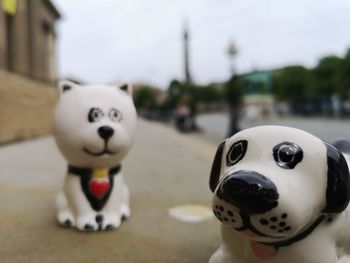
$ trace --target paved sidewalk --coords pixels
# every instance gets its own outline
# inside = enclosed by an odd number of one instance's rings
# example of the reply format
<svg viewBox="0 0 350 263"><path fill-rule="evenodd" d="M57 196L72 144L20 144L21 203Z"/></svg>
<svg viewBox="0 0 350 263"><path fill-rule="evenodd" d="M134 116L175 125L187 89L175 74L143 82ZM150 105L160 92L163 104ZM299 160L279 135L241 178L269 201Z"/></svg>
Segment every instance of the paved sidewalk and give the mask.
<svg viewBox="0 0 350 263"><path fill-rule="evenodd" d="M209 205L211 196L208 186L208 179L211 163L216 146L199 140L195 136L179 134L170 128L160 124L141 121L137 140L123 167L125 176L131 191L131 218L117 230L113 231L93 233L84 233L60 227L55 221L54 198L63 182L66 165L56 148L52 138L48 137L11 145L0 147L0 263L27 262L31 263L46 262L98 263L167 262L196 263L207 262L209 257L219 245L219 224L214 218L198 223L185 223L168 216L168 208L184 204L194 204Z"/></svg>
<svg viewBox="0 0 350 263"><path fill-rule="evenodd" d="M262 119L254 121L250 121L246 119L240 120L240 128L244 129L261 125L279 125L293 127L302 129L324 140L331 142L338 138L350 138L350 119L343 119L327 117L296 117L290 116L280 117L276 116L272 118ZM197 121L200 128L202 128L204 132L203 137L213 142L218 143L224 138L226 137L229 123L229 118L227 113L210 113L197 116Z"/></svg>

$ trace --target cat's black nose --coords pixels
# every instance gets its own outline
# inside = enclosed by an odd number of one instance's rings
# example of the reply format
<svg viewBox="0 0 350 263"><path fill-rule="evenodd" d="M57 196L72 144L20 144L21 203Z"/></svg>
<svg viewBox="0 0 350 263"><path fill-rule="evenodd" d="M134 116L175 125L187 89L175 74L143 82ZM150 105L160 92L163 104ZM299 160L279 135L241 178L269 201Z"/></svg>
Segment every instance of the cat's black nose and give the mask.
<svg viewBox="0 0 350 263"><path fill-rule="evenodd" d="M106 140L106 141L113 136L114 132L114 129L109 126L102 126L98 128L98 133L102 139Z"/></svg>

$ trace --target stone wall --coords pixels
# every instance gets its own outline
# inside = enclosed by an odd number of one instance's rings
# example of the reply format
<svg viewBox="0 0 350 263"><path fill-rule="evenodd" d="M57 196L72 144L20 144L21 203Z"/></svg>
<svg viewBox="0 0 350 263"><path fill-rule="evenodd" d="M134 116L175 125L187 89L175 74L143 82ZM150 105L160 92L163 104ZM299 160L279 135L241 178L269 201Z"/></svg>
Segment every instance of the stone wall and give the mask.
<svg viewBox="0 0 350 263"><path fill-rule="evenodd" d="M0 143L4 143L23 139L41 135L49 134L52 130L52 119L53 109L58 97L58 93L55 87L44 84L4 71L0 70Z"/></svg>
<svg viewBox="0 0 350 263"><path fill-rule="evenodd" d="M53 83L57 80L56 59L56 22L60 15L52 10L53 6L49 0L44 1L34 0L29 0L17 1L17 10L15 15L11 15L5 14L0 0L0 68L34 79L44 82Z"/></svg>
<svg viewBox="0 0 350 263"><path fill-rule="evenodd" d="M2 9L1 0L0 3L0 68L7 68L7 52L6 54L7 49L6 45L7 45L6 39L7 35L6 37L5 19L5 15Z"/></svg>

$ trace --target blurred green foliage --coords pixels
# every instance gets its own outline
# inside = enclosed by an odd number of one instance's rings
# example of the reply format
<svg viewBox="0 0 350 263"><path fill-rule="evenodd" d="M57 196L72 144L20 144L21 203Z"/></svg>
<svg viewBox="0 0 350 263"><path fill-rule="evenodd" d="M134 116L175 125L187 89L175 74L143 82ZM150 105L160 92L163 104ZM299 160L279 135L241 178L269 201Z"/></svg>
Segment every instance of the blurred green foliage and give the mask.
<svg viewBox="0 0 350 263"><path fill-rule="evenodd" d="M300 66L287 67L274 72L273 81L273 93L277 99L292 103L298 103L322 98L330 100L332 95L338 95L342 99L350 99L350 48L344 57L340 57L332 55L321 58L316 66L310 69Z"/></svg>
<svg viewBox="0 0 350 263"><path fill-rule="evenodd" d="M198 102L208 103L219 102L217 101L222 101L224 97L221 88L214 85L210 85L206 86L200 86L194 89L195 95L196 93L196 98Z"/></svg>
<svg viewBox="0 0 350 263"><path fill-rule="evenodd" d="M157 94L156 93L152 87L146 86L141 86L134 90L133 97L135 105L138 110L149 111L156 110L159 106L156 99Z"/></svg>
<svg viewBox="0 0 350 263"><path fill-rule="evenodd" d="M234 75L224 84L223 95L223 97L228 103L239 104L243 95L243 91L245 83L243 78L238 75Z"/></svg>
<svg viewBox="0 0 350 263"><path fill-rule="evenodd" d="M273 92L276 97L281 100L292 102L292 103L304 101L311 96L310 91L311 78L311 74L309 70L301 66L294 66L285 68L274 74L273 81Z"/></svg>
<svg viewBox="0 0 350 263"><path fill-rule="evenodd" d="M338 93L339 89L340 81L340 71L342 64L342 59L336 56L328 56L321 59L318 64L315 68L311 70L312 78L312 86L305 87L311 90L311 96L330 96L335 93Z"/></svg>
<svg viewBox="0 0 350 263"><path fill-rule="evenodd" d="M205 103L203 104L211 103L220 102L224 100L224 94L222 88L222 86L218 86L213 84L205 86L199 86L178 81L179 80L174 80L170 82L169 86L166 91L158 90L158 93L154 88L147 86L142 86L135 89L133 97L137 109L143 111L154 111L158 110L165 111L171 111L175 110L178 106L182 105L186 105L190 107L192 114L195 114L197 110L197 103ZM165 98L162 100L158 100L157 97L161 96L163 92L166 94L163 94Z"/></svg>
<svg viewBox="0 0 350 263"><path fill-rule="evenodd" d="M190 99L190 92L187 88L185 84L177 80L172 80L174 81L171 81L169 86L166 92L166 97L163 108L166 110L170 111L175 109L175 108L181 104L188 104Z"/></svg>
<svg viewBox="0 0 350 263"><path fill-rule="evenodd" d="M134 95L135 105L139 110L148 111L158 111L171 112L181 105L186 105L190 107L192 115L196 113L198 104L227 103L233 112L238 110L232 108L234 105L239 105L243 95L249 95L252 85L251 77L264 76L268 79L263 81L261 89L254 86L253 93L263 92L273 95L277 100L286 102L292 105L300 107L301 104L315 105L313 107L322 107L326 104L331 102L331 97L336 94L341 100L350 99L350 48L342 58L334 55L322 57L314 68L307 68L301 65L291 66L266 72L271 72L271 74L263 74L264 72L254 72L246 74L233 76L226 82L217 84L201 85L188 84L177 80L171 81L168 87L165 91L147 86L143 86L135 89ZM159 100L159 96L164 97Z"/></svg>

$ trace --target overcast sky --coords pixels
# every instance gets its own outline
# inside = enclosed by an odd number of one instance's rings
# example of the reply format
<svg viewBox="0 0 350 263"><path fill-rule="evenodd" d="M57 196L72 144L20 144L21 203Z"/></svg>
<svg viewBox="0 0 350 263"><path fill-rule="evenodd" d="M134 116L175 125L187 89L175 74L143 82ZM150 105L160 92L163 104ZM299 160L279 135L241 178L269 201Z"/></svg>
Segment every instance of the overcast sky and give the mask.
<svg viewBox="0 0 350 263"><path fill-rule="evenodd" d="M191 33L191 69L194 81L202 83L226 80L230 74L229 61L226 51L230 40L234 41L239 51L236 61L238 73L258 69L275 68L293 64L315 65L320 57L329 54L343 55L350 44L350 0L174 0L170 1L154 0L53 0L63 16L58 26L59 36L59 70L61 77L72 77L90 82L111 82L125 80L136 82L144 82L164 87L174 78L183 79L182 30L183 21L187 19Z"/></svg>

